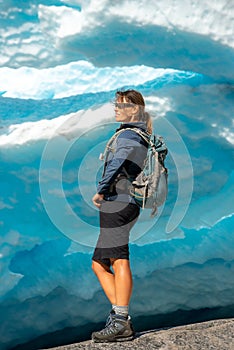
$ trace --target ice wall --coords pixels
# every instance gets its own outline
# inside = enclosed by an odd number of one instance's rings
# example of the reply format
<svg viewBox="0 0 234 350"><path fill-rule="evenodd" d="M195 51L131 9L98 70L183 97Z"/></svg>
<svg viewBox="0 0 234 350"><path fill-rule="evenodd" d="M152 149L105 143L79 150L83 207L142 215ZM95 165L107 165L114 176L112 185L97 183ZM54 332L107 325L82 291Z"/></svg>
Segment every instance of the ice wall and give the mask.
<svg viewBox="0 0 234 350"><path fill-rule="evenodd" d="M13 0L6 2L0 1L2 22L0 40L1 55L0 62L1 66L16 67L26 66L41 67L48 67L84 59L95 64L95 66L117 66L141 64L157 67L172 68L183 70L190 70L233 82L233 70L229 69L233 61L233 2L226 0L209 3L191 0L175 1L171 0L149 1L127 1L123 0L117 3L106 0L78 1L43 1L37 0L20 2Z"/></svg>
<svg viewBox="0 0 234 350"><path fill-rule="evenodd" d="M233 92L233 5L231 1L221 1L208 4L201 1L124 1L116 3L109 1L0 1L0 116L1 120L0 131L0 267L1 271L0 292L0 346L2 350L32 341L28 346L22 345L23 350L40 347L38 337L43 336L44 345L53 345L88 337L93 325L104 321L109 305L90 269L92 251L98 234L98 214L90 201L102 166L97 157L117 125L113 122L113 111L111 103L115 90L124 86L139 89L145 97L148 110L153 116L155 130L163 135L170 151L167 160L169 171L169 197L156 220L149 219L148 211L143 213L131 236L131 260L135 286L131 306L131 313L135 322L140 317L156 316L158 327L164 316L168 324L178 322L178 312L195 312L200 309L233 310L234 299L233 258L234 253L233 222L233 167L234 163ZM206 312L201 316L216 315Z"/></svg>

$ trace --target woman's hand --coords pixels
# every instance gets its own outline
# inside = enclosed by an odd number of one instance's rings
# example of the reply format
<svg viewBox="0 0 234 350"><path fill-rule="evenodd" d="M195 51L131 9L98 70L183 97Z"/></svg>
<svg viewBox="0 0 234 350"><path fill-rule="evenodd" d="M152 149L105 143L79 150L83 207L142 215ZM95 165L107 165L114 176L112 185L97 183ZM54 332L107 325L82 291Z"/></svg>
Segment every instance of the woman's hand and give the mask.
<svg viewBox="0 0 234 350"><path fill-rule="evenodd" d="M92 200L95 206L99 208L101 207L101 202L103 201L104 197L104 196L105 195L96 193L93 197Z"/></svg>

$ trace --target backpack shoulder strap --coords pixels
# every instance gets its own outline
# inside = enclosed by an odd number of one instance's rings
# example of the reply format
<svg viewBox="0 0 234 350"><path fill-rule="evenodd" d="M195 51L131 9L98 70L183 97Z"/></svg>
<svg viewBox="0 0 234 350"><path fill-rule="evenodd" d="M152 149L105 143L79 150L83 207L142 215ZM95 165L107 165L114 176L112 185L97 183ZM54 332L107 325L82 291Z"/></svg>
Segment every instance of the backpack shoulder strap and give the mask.
<svg viewBox="0 0 234 350"><path fill-rule="evenodd" d="M100 154L99 159L101 160L105 160L106 157L108 153L108 151L111 151L112 149L111 147L114 142L119 135L124 131L127 129L129 129L131 128L126 128L126 129L122 129L115 132L115 133L108 141L105 147L104 152Z"/></svg>
<svg viewBox="0 0 234 350"><path fill-rule="evenodd" d="M143 140L149 145L154 152L158 152L158 153L162 152L166 154L167 152L167 148L162 137L157 135L153 135L153 141L151 135L147 132L145 132L140 129L135 127L136 128L126 128L118 130L109 140L106 145L104 152L105 153L101 153L99 158L103 160L105 159L108 152L112 150L111 146L120 134L127 130L133 131L139 135L140 135Z"/></svg>
<svg viewBox="0 0 234 350"><path fill-rule="evenodd" d="M135 132L138 134L149 144L150 141L151 143L150 136L148 133L144 132L137 128L125 128L117 131L115 133L109 140L106 145L104 152L100 154L100 160L104 160L105 159L108 152L109 150L110 152L112 148L111 147L114 142L120 134L127 130L130 130Z"/></svg>
<svg viewBox="0 0 234 350"><path fill-rule="evenodd" d="M142 139L152 147L154 146L154 144L151 139L151 135L147 132L145 132L138 128L129 128L129 129L134 131L142 137Z"/></svg>

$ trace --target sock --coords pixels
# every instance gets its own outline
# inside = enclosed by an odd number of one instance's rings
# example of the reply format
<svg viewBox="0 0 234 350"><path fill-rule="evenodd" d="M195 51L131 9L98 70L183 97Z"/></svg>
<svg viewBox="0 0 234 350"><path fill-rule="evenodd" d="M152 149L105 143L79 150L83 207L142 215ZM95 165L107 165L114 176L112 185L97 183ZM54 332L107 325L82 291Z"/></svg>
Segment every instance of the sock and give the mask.
<svg viewBox="0 0 234 350"><path fill-rule="evenodd" d="M126 318L128 317L128 312L129 308L128 304L127 306L124 306L112 305L112 309L114 310L116 314L122 316Z"/></svg>
<svg viewBox="0 0 234 350"><path fill-rule="evenodd" d="M112 309L114 312L117 305L113 304L112 305Z"/></svg>

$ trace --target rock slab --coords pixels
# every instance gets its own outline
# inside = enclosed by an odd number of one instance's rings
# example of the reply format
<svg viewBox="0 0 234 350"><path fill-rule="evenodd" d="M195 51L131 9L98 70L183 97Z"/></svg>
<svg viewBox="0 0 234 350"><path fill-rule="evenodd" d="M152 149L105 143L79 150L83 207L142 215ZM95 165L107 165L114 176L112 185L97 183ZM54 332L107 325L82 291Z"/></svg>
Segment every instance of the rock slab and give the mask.
<svg viewBox="0 0 234 350"><path fill-rule="evenodd" d="M199 323L182 326L180 326L164 329L158 329L150 331L142 332L137 333L135 339L132 341L127 342L105 343L95 343L91 341L87 341L53 348L53 350L102 350L155 350L153 349L167 350L234 350L234 318L232 319L227 319L215 320Z"/></svg>

